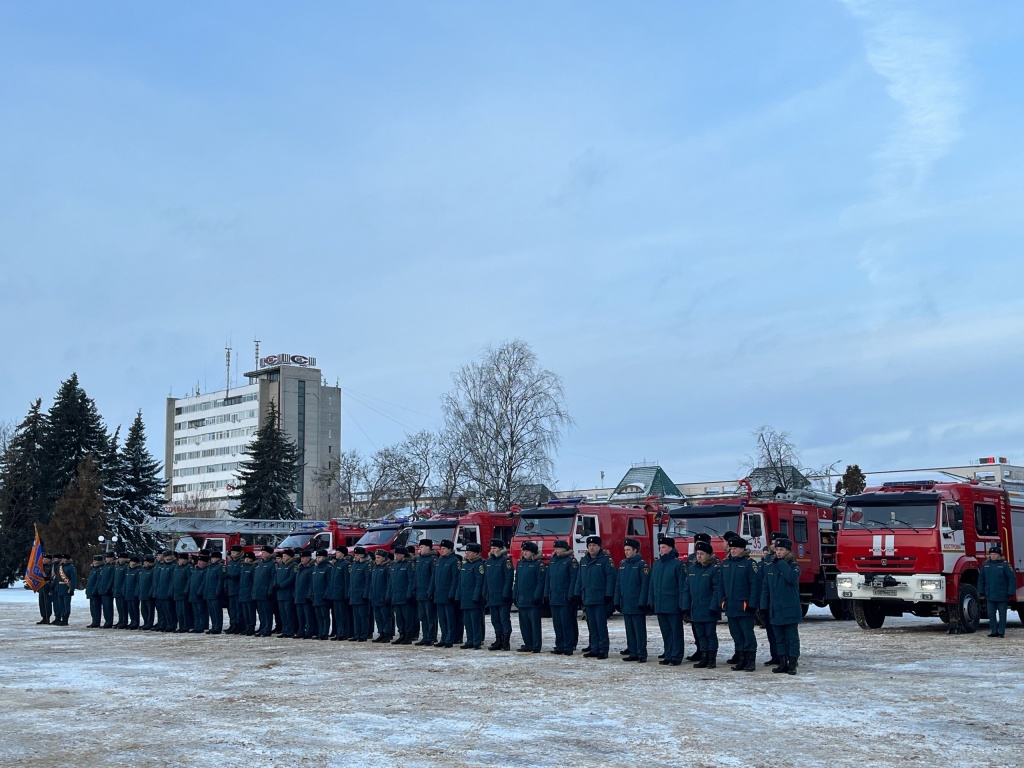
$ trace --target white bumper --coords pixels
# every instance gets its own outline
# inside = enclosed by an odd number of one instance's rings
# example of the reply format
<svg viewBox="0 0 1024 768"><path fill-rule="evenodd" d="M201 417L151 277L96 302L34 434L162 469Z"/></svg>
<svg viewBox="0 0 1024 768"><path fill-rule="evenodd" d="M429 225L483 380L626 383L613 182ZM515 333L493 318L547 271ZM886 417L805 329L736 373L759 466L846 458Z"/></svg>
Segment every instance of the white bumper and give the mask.
<svg viewBox="0 0 1024 768"><path fill-rule="evenodd" d="M945 578L942 574L908 574L892 575L887 584L882 584L882 577L874 575L853 573L840 573L836 578L837 591L840 598L856 600L885 599L903 600L909 602L943 603L946 599Z"/></svg>

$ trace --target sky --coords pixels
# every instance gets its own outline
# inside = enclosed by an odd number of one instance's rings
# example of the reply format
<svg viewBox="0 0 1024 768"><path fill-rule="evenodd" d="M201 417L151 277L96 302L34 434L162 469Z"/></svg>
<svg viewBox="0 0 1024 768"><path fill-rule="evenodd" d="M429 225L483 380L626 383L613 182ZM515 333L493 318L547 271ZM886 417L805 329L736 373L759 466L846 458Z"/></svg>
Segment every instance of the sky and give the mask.
<svg viewBox="0 0 1024 768"><path fill-rule="evenodd" d="M0 339L0 421L19 421L37 396L48 406L61 381L75 371L110 427L128 424L141 408L154 452L161 455L166 396L224 388L224 346L233 346L241 384L255 350L315 355L328 380L344 388L343 448L371 452L411 431L440 427L440 396L451 387L451 374L491 345L522 338L564 382L567 408L576 421L556 459L556 487L583 489L616 482L632 463L657 461L677 483L735 478L754 446L751 432L763 423L789 433L807 467L856 463L866 470L956 465L994 454L1024 464L1022 380L1024 193L1024 5L801 0L781 2L566 2L183 3L0 4Z"/></svg>

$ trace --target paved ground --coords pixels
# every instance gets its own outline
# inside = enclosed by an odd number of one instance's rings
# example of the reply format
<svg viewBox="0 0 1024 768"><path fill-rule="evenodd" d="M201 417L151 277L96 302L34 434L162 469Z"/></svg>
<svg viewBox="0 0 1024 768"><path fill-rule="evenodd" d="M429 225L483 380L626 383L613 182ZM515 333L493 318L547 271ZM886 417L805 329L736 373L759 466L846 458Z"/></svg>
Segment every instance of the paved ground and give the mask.
<svg viewBox="0 0 1024 768"><path fill-rule="evenodd" d="M889 620L884 630L868 633L816 610L800 628L804 651L800 676L772 675L761 665L755 674L643 665L541 655L220 636L216 637L84 629L88 613L80 592L74 600L71 627L38 626L34 596L20 589L0 590L0 766L50 765L109 766L158 761L165 765L270 766L656 765L677 766L1018 766L1024 763L1024 726L1022 718L1024 631L1015 615L1004 641L976 635L950 637L936 620ZM625 646L622 619L612 619L613 650ZM652 656L660 651L655 620L650 620ZM721 625L722 649L731 652L727 629Z"/></svg>

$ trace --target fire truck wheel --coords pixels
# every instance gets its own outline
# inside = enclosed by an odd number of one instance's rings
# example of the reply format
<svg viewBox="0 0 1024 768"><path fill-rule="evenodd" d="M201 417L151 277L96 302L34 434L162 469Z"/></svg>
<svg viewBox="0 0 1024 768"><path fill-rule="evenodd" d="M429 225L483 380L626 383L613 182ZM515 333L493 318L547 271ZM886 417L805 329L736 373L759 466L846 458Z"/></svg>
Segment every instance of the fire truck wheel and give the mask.
<svg viewBox="0 0 1024 768"><path fill-rule="evenodd" d="M854 619L850 602L842 599L829 601L828 606L833 617L838 621L848 621Z"/></svg>
<svg viewBox="0 0 1024 768"><path fill-rule="evenodd" d="M959 631L963 633L968 634L976 632L980 625L980 597L975 586L968 584L962 584L959 589L958 600L956 606L950 606L950 619L959 625Z"/></svg>
<svg viewBox="0 0 1024 768"><path fill-rule="evenodd" d="M853 610L855 620L862 629L878 629L882 627L885 619L885 615L881 606L869 600L859 600L854 602Z"/></svg>

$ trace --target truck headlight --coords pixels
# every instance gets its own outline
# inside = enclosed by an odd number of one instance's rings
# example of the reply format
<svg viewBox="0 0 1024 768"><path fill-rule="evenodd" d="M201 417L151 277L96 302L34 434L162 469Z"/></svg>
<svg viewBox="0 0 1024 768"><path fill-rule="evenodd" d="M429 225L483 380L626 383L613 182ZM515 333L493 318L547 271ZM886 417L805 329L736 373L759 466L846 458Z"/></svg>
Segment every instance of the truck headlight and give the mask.
<svg viewBox="0 0 1024 768"><path fill-rule="evenodd" d="M943 584L942 580L934 579L924 579L920 581L920 586L922 590L936 591L942 588Z"/></svg>
<svg viewBox="0 0 1024 768"><path fill-rule="evenodd" d="M837 579L837 588L849 590L854 588L854 579L849 577L842 577Z"/></svg>

